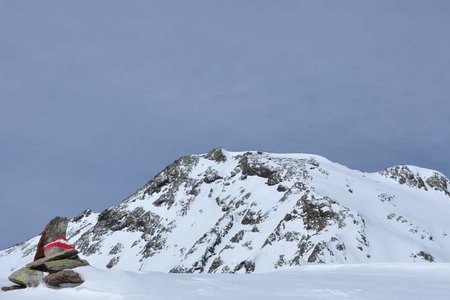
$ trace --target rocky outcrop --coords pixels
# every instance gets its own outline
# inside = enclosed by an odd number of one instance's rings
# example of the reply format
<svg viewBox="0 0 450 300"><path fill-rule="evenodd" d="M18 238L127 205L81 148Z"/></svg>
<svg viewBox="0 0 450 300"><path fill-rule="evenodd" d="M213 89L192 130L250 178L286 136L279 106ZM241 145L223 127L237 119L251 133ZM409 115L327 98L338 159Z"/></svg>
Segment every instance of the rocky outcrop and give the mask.
<svg viewBox="0 0 450 300"><path fill-rule="evenodd" d="M219 163L222 162L226 162L227 160L226 156L221 148L215 148L205 155L205 158Z"/></svg>
<svg viewBox="0 0 450 300"><path fill-rule="evenodd" d="M450 187L450 181L444 176L438 173L434 173L433 175L426 179L426 183L432 188L435 190L443 192L448 196L450 196L449 185Z"/></svg>
<svg viewBox="0 0 450 300"><path fill-rule="evenodd" d="M413 172L409 166L403 165L387 168L379 173L386 177L396 180L399 184L403 184L425 190L432 189L445 193L448 196L450 196L449 185L450 187L450 182L448 178L437 172L432 172L431 176L429 175L425 177L420 175L418 172Z"/></svg>

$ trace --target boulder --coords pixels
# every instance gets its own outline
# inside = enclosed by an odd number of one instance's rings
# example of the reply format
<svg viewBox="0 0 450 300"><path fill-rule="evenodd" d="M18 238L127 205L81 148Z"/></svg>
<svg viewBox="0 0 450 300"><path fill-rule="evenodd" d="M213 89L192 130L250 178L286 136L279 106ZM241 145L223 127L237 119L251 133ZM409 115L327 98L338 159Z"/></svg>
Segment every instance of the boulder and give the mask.
<svg viewBox="0 0 450 300"><path fill-rule="evenodd" d="M79 274L73 271L69 270L63 270L65 271L61 271L54 273L52 273L44 277L43 280L46 284L52 287L71 287L79 285L83 283L84 281Z"/></svg>
<svg viewBox="0 0 450 300"><path fill-rule="evenodd" d="M77 257L78 251L74 249L70 250L66 250L62 252L57 253L52 256L46 257L41 258L30 263L26 265L27 268L36 269L38 269L43 266L45 262L60 260L60 259L73 258Z"/></svg>
<svg viewBox="0 0 450 300"><path fill-rule="evenodd" d="M24 267L16 271L9 276L8 279L12 282L21 286L26 287L35 287L39 285L39 283L43 278L43 272Z"/></svg>
<svg viewBox="0 0 450 300"><path fill-rule="evenodd" d="M37 250L34 259L35 261L44 257L53 255L55 253L55 249L51 248L52 249L47 256L44 252L44 247L49 244L57 240L65 237L68 224L68 219L63 217L56 217L50 221L46 226L41 234L41 238L40 239L37 246Z"/></svg>
<svg viewBox="0 0 450 300"><path fill-rule="evenodd" d="M59 259L61 260L48 261L44 263L38 269L45 272L49 272L52 273L60 271L67 269L73 269L78 267L87 266L90 264L85 260L79 259Z"/></svg>
<svg viewBox="0 0 450 300"><path fill-rule="evenodd" d="M13 290L22 289L26 288L25 286L19 285L14 285L12 286L2 287L1 290L5 292Z"/></svg>

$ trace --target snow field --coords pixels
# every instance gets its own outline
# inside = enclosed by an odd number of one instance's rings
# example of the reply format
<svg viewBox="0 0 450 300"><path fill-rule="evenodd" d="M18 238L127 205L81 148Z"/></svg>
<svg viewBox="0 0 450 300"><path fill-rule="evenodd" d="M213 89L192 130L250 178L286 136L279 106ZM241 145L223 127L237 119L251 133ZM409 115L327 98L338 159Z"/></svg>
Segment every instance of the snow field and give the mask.
<svg viewBox="0 0 450 300"><path fill-rule="evenodd" d="M450 300L450 264L439 263L431 264L419 264L363 264L341 265L315 265L291 268L273 272L246 275L242 274L169 274L154 272L129 272L117 270L99 270L92 267L85 267L77 269L87 281L82 285L74 288L50 289L44 286L9 292L0 294L2 300L44 299L48 300L73 299L103 299L114 300L125 299L137 300L144 299L165 300L184 299L182 300L219 299L247 300L252 299L264 300L283 299L319 299L412 300ZM9 284L4 280L5 276L1 276L0 285Z"/></svg>

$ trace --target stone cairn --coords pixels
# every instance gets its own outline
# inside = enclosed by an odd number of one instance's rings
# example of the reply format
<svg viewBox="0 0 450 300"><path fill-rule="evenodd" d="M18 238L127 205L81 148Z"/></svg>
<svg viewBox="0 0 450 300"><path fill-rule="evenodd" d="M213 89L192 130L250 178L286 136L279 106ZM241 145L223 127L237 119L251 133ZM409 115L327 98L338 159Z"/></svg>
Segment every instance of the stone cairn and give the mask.
<svg viewBox="0 0 450 300"><path fill-rule="evenodd" d="M71 270L75 268L89 265L88 261L78 258L78 252L65 238L69 219L60 217L54 217L46 226L41 235L33 262L18 270L13 273L7 278L16 285L7 287L2 287L2 291L7 291L29 287L36 287L42 282L51 287L72 287L82 284L84 281L79 274Z"/></svg>

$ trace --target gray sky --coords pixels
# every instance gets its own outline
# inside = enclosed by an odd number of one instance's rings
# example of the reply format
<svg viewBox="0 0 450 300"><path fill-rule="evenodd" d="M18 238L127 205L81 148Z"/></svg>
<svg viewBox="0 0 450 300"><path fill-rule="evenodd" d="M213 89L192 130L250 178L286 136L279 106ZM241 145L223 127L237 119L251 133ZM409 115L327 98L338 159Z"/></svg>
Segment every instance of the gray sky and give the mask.
<svg viewBox="0 0 450 300"><path fill-rule="evenodd" d="M439 170L448 176L450 172L449 150L450 146L450 2L446 0L326 1L113 1L32 1L2 0L0 4L0 205L1 249L34 236L55 215L74 216L86 208L100 211L121 201L179 156L194 153L202 153L218 146L231 150L262 150L274 152L294 152L318 154L350 167L366 171L376 171L393 165L407 163Z"/></svg>

